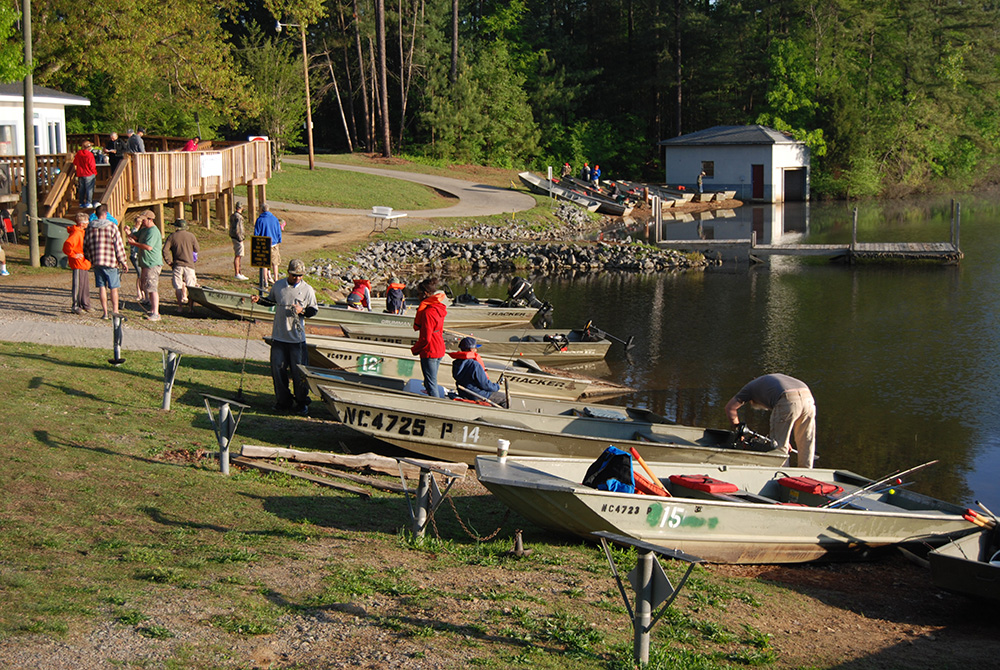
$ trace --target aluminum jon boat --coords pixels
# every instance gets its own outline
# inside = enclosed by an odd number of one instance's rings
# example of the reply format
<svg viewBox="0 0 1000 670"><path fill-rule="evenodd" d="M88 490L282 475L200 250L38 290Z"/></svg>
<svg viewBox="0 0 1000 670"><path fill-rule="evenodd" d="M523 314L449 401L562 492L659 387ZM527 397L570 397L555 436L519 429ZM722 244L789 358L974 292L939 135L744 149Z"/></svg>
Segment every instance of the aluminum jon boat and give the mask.
<svg viewBox="0 0 1000 670"><path fill-rule="evenodd" d="M903 489L886 487L846 498L872 481L845 470L659 462L645 458L653 472L673 497L600 491L581 484L591 462L578 459L509 457L501 463L495 455L476 458L476 469L480 482L513 510L542 527L591 539L594 531L608 531L699 556L711 562L751 564L794 563L825 559L867 558L880 549L900 544L945 543L950 535L965 533L973 526L962 517L964 508ZM835 501L844 498L842 507Z"/></svg>
<svg viewBox="0 0 1000 670"><path fill-rule="evenodd" d="M317 336L307 336L307 346L310 364L318 368L343 370L405 381L423 378L418 359L408 349L340 338L324 338L320 342ZM503 374L503 383L511 395L571 401L584 397L610 397L630 393L633 389L619 384L581 375L565 376L522 359L511 362L484 358L483 362L491 379L498 383ZM441 379L450 379L450 367L444 366Z"/></svg>
<svg viewBox="0 0 1000 670"><path fill-rule="evenodd" d="M532 307L506 307L483 305L454 305L449 305L444 325L451 328L472 328L527 325L539 314L540 309ZM251 294L201 287L191 287L188 294L191 300L225 316L242 319L256 319L273 322L274 307L251 302ZM306 323L337 324L370 324L392 325L412 328L414 311L403 315L349 309L345 306L321 305L316 315L308 319Z"/></svg>
<svg viewBox="0 0 1000 670"><path fill-rule="evenodd" d="M463 401L431 398L424 395L385 392L346 384L330 383L319 387L320 394L335 418L353 429L396 446L437 459L473 463L476 456L495 452L498 439L509 440L511 454L529 456L561 456L592 460L598 457L610 443L625 449L634 445L646 458L691 462L781 464L787 459L782 450L755 451L738 448L733 431L677 425L645 409L591 404L561 403L526 398L520 400L524 409L506 409Z"/></svg>
<svg viewBox="0 0 1000 670"><path fill-rule="evenodd" d="M927 557L930 566L932 581L938 587L980 599L1000 601L1000 537L996 528L976 532L963 538L953 539L948 543L930 552Z"/></svg>
<svg viewBox="0 0 1000 670"><path fill-rule="evenodd" d="M556 330L550 331L527 329L514 330L506 329L466 329L460 332L446 328L444 334L445 342L455 349L462 338L470 335L476 338L481 356L509 360L527 358L550 366L573 365L601 360L606 357L612 345L612 341L597 335L592 335L589 329ZM343 324L342 329L348 338L408 346L416 342L419 334L411 329L380 325Z"/></svg>

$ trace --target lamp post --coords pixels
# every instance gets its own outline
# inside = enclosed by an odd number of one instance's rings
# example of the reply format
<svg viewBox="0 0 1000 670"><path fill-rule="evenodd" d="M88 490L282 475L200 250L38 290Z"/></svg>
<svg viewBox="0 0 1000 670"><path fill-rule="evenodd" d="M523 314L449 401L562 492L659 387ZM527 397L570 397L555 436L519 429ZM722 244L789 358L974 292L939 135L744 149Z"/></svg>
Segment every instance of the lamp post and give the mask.
<svg viewBox="0 0 1000 670"><path fill-rule="evenodd" d="M300 28L302 52L304 68L304 78L307 120L306 118L306 123L309 163L309 169L313 170L315 166L313 137L309 75L308 71L309 67L306 40L305 26L303 24L285 23L276 20L276 32L280 33L283 27L289 27L294 26Z"/></svg>
<svg viewBox="0 0 1000 670"><path fill-rule="evenodd" d="M38 240L37 195L37 173L34 134L33 87L33 66L31 24L31 0L24 0L23 7L24 59L27 72L24 81L24 123L25 163L23 188L25 192L29 233L29 259L31 267L40 267L40 252Z"/></svg>

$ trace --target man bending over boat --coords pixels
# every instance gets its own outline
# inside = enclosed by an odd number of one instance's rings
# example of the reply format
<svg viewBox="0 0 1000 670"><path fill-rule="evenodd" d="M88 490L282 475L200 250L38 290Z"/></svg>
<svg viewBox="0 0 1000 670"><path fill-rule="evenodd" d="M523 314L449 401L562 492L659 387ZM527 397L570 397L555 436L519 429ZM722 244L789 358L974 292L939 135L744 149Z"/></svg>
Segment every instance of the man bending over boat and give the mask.
<svg viewBox="0 0 1000 670"><path fill-rule="evenodd" d="M489 378L484 364L477 351L480 346L473 337L464 337L459 344L459 352L448 352L451 357L455 359L452 365L452 374L458 388L459 395L463 398L474 400L486 400L494 404L507 407L507 396L497 383L492 382Z"/></svg>
<svg viewBox="0 0 1000 670"><path fill-rule="evenodd" d="M792 440L797 450L797 467L812 468L815 455L815 401L805 382L783 374L769 374L757 378L746 384L727 404L725 409L734 428L738 429L740 425L738 409L749 402L753 408L771 410L770 423L770 438L776 442L778 447L789 453Z"/></svg>

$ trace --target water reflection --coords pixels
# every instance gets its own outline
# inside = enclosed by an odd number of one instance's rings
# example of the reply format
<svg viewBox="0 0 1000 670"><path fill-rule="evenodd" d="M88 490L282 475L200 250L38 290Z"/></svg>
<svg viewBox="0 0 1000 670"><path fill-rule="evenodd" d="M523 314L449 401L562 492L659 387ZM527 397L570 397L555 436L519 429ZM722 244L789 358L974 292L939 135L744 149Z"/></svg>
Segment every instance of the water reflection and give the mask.
<svg viewBox="0 0 1000 670"><path fill-rule="evenodd" d="M819 464L880 476L937 458L943 462L918 474L914 489L961 503L978 498L995 509L1000 507L1000 415L996 410L1000 389L1000 312L996 295L1000 279L1000 241L993 231L1000 216L999 199L963 199L961 242L966 256L959 266L916 264L840 266L824 260L773 259L769 265L728 265L705 272L655 275L592 274L532 278L538 296L555 304L555 326L577 327L589 321L623 340L634 334L637 343L629 360L617 346L608 357L609 377L641 390L617 402L642 405L687 424L725 427L724 404L746 381L766 372L781 371L808 382L818 402ZM713 234L749 235L750 231L813 243L847 243L851 237L853 207L841 203L792 208L768 207L758 230L753 208L710 222ZM860 204L858 234L860 241L942 241L950 238L951 202L946 199ZM506 290L507 277L482 280L487 291L498 296ZM767 432L766 414L754 416L752 429Z"/></svg>

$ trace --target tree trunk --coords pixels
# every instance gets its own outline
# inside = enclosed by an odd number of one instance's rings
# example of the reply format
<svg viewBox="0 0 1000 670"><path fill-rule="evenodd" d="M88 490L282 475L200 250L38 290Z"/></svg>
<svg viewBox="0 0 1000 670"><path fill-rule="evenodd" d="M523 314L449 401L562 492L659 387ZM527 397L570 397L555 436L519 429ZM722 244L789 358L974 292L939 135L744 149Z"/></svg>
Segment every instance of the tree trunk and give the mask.
<svg viewBox="0 0 1000 670"><path fill-rule="evenodd" d="M355 34L355 38L359 70L363 107L362 111L365 131L364 140L364 146L366 151L372 152L371 118L368 101L368 89L365 71L366 66L362 46L358 9L358 0L353 0Z"/></svg>
<svg viewBox="0 0 1000 670"><path fill-rule="evenodd" d="M329 50L325 49L324 54L328 67L343 125L348 145L349 151L353 153L353 148L350 131L347 120L343 104L341 98L337 81L331 59L330 60ZM325 40L324 41L324 47L326 47Z"/></svg>
<svg viewBox="0 0 1000 670"><path fill-rule="evenodd" d="M680 136L682 132L682 77L681 54L681 17L683 4L680 0L676 0L675 7L675 56L676 78L676 135Z"/></svg>
<svg viewBox="0 0 1000 670"><path fill-rule="evenodd" d="M343 54L348 94L348 115L350 128L349 141L356 146L358 139L355 114L354 101L356 94L351 75L351 71L349 59L349 51L346 39L343 48ZM347 31L346 24L344 20L342 6L338 14L341 31L346 37Z"/></svg>
<svg viewBox="0 0 1000 670"><path fill-rule="evenodd" d="M408 47L403 44L403 0L399 0L399 25L398 29L400 58L400 90L401 94L400 107L401 105L398 140L398 147L402 147L404 132L406 125L406 112L413 73L413 59L418 26L423 13L423 0L413 0L412 26L410 33Z"/></svg>
<svg viewBox="0 0 1000 670"><path fill-rule="evenodd" d="M376 0L376 34L378 50L378 81L380 94L381 130L383 146L382 155L387 158L391 156L391 142L389 118L387 76L386 39L385 10L385 0Z"/></svg>
<svg viewBox="0 0 1000 670"><path fill-rule="evenodd" d="M457 81L458 67L459 39L458 35L459 21L459 4L458 0L452 0L452 50L451 59L450 82L454 85Z"/></svg>

